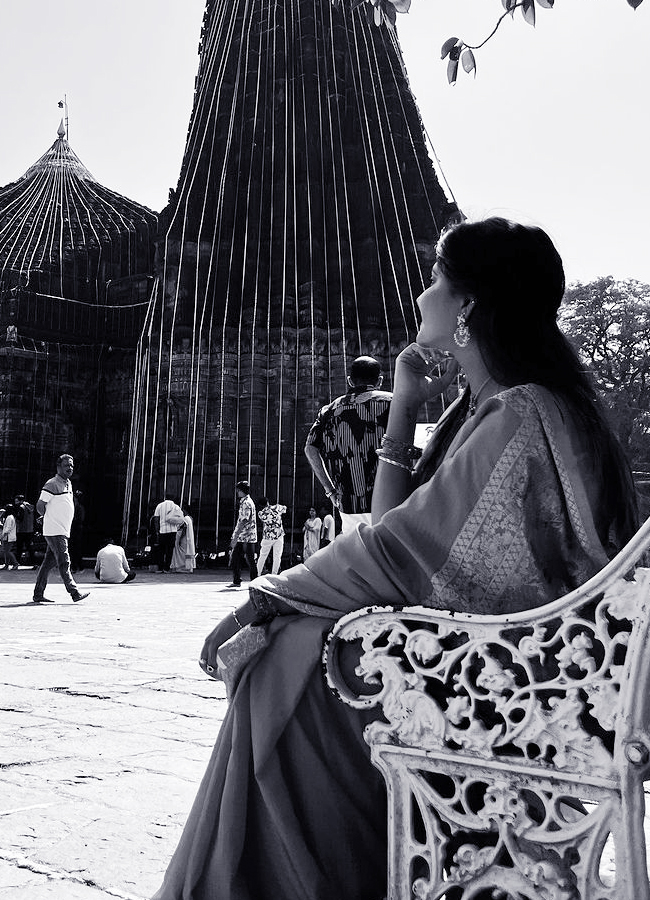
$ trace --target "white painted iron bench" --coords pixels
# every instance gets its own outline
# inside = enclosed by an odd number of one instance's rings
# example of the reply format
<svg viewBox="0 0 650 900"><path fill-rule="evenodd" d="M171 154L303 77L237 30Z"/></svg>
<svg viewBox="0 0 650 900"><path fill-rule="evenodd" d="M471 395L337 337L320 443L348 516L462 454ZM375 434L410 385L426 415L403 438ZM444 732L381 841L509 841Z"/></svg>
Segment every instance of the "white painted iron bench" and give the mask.
<svg viewBox="0 0 650 900"><path fill-rule="evenodd" d="M378 706L378 719L365 729L373 760L386 780L389 808L389 900L650 900L644 829L644 782L650 775L650 569L634 568L650 544L650 519L625 549L601 572L577 590L545 606L522 613L498 616L459 615L416 606L399 610L376 607L349 614L337 622L323 651L328 682L342 700L354 707ZM343 643L362 642L357 672L369 686L362 695L345 683L339 662Z"/></svg>

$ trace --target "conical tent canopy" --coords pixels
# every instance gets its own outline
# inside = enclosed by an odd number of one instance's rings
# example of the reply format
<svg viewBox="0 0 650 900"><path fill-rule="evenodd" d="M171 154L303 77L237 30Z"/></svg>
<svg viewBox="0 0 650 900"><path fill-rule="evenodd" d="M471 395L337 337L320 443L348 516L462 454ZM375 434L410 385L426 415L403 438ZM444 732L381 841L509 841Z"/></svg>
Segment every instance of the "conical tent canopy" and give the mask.
<svg viewBox="0 0 650 900"><path fill-rule="evenodd" d="M157 228L157 215L145 207L99 184L70 147L61 122L57 139L41 158L34 163L19 180L0 189L0 279L5 287L19 286L49 296L103 304L121 293L119 282L152 273L152 247Z"/></svg>
<svg viewBox="0 0 650 900"><path fill-rule="evenodd" d="M124 465L131 412L135 351L150 298L157 214L98 183L69 145L62 123L54 144L16 181L0 189L0 377L3 399L0 408L0 492L6 498L22 492L34 502L44 481L53 475L55 458L62 452L72 452L76 459L76 484L86 491L89 530L96 516L100 530L120 528L125 475Z"/></svg>
<svg viewBox="0 0 650 900"><path fill-rule="evenodd" d="M180 179L171 204L163 214L162 260L139 355L125 516L132 529L146 520L151 505L167 492L192 505L200 532L226 536L232 527L235 483L249 479L254 497L265 495L290 507L291 525L299 529L310 505L325 501L302 454L305 438L319 407L344 390L348 363L363 352L379 358L389 383L394 358L418 328L415 300L427 280L439 231L457 210L441 188L425 146L421 121L409 87L394 28L369 24L365 10L323 0L210 0L206 6L194 106Z"/></svg>
<svg viewBox="0 0 650 900"><path fill-rule="evenodd" d="M96 181L92 175L72 149L66 139L66 130L62 119L57 132L58 138L50 148L23 174L23 179L28 180L36 176L42 175L47 179L52 172L65 170L69 174L73 174L78 178L83 180Z"/></svg>

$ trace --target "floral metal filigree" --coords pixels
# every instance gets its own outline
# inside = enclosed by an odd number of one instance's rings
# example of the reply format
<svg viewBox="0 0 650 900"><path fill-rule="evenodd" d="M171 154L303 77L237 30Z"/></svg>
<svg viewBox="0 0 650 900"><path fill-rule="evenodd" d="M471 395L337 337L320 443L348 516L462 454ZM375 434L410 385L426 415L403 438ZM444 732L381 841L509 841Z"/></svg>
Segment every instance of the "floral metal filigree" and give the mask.
<svg viewBox="0 0 650 900"><path fill-rule="evenodd" d="M389 900L413 896L422 900L441 900L448 895L466 900L483 897L558 900L616 900L646 895L632 876L632 847L642 851L643 836L636 824L623 824L624 789L643 792L642 780L620 780L623 766L650 766L650 733L633 715L636 692L648 682L650 572L638 569L635 579L607 576L590 591L580 590L541 609L505 617L475 617L419 608L394 611L380 608L343 617L326 649L328 676L344 700L354 706L376 706L383 715L364 732L374 760L390 786L392 827ZM362 649L356 672L370 687L368 695L353 694L337 674L334 646L341 640L359 640ZM615 867L608 847L612 837L616 848ZM640 682L630 690L630 677ZM615 871L608 884L606 871Z"/></svg>

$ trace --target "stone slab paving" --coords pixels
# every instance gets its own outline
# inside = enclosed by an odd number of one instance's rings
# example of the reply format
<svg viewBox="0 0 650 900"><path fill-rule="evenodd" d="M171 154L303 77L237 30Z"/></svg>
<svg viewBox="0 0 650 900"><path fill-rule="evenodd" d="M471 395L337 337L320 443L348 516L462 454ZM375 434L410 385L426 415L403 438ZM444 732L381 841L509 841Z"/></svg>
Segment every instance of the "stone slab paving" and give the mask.
<svg viewBox="0 0 650 900"><path fill-rule="evenodd" d="M23 567L17 572L0 571L0 900L146 900L156 891L175 846L210 754L226 707L224 686L204 676L197 663L204 637L219 619L241 602L244 591L225 588L232 574L226 569L206 570L189 575L158 575L141 570L129 585L99 585L90 569L75 577L92 590L89 599L73 605L55 572L45 595L57 602L35 606L31 601L36 572Z"/></svg>

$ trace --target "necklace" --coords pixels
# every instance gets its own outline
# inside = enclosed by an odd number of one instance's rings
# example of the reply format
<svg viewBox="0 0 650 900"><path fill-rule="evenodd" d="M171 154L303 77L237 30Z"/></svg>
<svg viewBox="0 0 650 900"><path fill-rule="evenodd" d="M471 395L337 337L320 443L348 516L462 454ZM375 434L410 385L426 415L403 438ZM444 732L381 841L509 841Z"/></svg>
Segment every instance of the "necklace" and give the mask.
<svg viewBox="0 0 650 900"><path fill-rule="evenodd" d="M479 398L481 394L490 381L494 380L489 375L484 381L476 392L477 393L470 393L470 398L468 412L468 417L473 416L476 411Z"/></svg>

